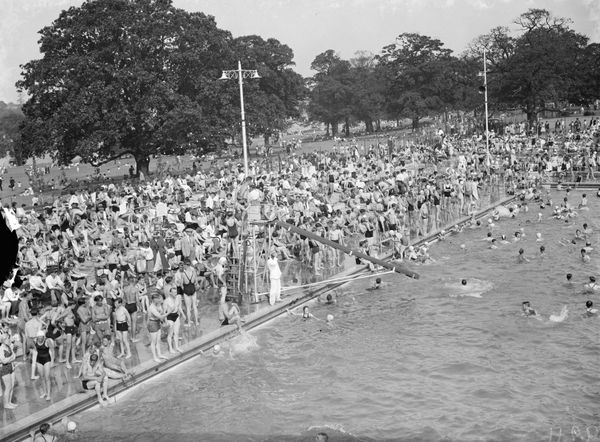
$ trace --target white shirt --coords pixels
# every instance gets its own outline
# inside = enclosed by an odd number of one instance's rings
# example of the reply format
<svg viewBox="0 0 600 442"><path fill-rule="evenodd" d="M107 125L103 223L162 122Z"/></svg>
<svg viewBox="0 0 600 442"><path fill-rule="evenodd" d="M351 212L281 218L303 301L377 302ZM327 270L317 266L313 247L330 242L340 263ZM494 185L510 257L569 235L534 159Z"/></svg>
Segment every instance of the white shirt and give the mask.
<svg viewBox="0 0 600 442"><path fill-rule="evenodd" d="M280 279L281 277L281 271L276 257L270 257L267 261L267 266L269 270L270 279Z"/></svg>

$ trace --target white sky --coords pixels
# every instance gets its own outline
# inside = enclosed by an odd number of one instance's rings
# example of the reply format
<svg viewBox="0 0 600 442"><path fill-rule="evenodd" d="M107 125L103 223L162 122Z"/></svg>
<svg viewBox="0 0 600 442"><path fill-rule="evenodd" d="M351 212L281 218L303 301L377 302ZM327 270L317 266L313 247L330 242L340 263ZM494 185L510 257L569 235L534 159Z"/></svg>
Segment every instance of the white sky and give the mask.
<svg viewBox="0 0 600 442"><path fill-rule="evenodd" d="M350 58L358 49L378 53L382 47L393 42L396 36L404 32L416 32L440 39L455 52L461 53L472 39L499 25L510 26L513 20L529 8L544 8L557 16L570 18L574 29L590 37L591 41L600 42L600 0L173 0L175 6L191 11L201 11L214 16L219 27L230 31L235 36L256 34L266 38L275 38L291 47L295 53L296 70L303 75L311 75L310 64L316 55L328 49L334 49L344 58ZM17 93L14 85L20 76L20 65L40 57L37 32L57 18L62 9L83 4L83 0L0 0L0 101L17 102Z"/></svg>

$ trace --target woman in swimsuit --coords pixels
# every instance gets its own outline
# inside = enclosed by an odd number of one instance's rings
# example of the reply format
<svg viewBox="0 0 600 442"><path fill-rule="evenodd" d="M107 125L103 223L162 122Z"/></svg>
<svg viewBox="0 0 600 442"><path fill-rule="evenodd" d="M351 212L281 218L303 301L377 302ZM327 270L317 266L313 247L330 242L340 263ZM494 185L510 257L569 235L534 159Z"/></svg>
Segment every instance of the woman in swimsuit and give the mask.
<svg viewBox="0 0 600 442"><path fill-rule="evenodd" d="M48 401L51 400L50 393L51 395L51 386L50 371L54 362L54 343L52 339L46 337L44 331L40 330L37 335L34 344L37 351L36 360L37 368L37 372L42 374L43 380L43 394L39 397L44 398Z"/></svg>
<svg viewBox="0 0 600 442"><path fill-rule="evenodd" d="M160 339L161 322L165 319L167 315L163 313L162 300L162 296L158 293L152 294L152 302L149 307L148 312L148 321L147 325L151 340L151 344L150 345L154 361L157 362L161 362L161 359L167 359L167 357L161 354L160 347Z"/></svg>
<svg viewBox="0 0 600 442"><path fill-rule="evenodd" d="M87 391L94 389L97 395L98 401L101 406L106 406L104 400L108 401L109 397L107 393L108 383L108 377L102 367L98 354L94 353L90 355L89 360L83 362L82 369L82 388Z"/></svg>
<svg viewBox="0 0 600 442"><path fill-rule="evenodd" d="M4 409L13 409L17 407L17 404L13 403L12 400L15 377L13 363L16 357L11 344L11 339L9 334L5 332L0 332L0 377L1 377L5 387L4 396Z"/></svg>
<svg viewBox="0 0 600 442"><path fill-rule="evenodd" d="M167 341L170 353L182 352L179 347L179 333L181 321L181 317L183 316L181 295L178 295L176 287L171 287L168 296L165 300L163 306L169 328L167 337Z"/></svg>

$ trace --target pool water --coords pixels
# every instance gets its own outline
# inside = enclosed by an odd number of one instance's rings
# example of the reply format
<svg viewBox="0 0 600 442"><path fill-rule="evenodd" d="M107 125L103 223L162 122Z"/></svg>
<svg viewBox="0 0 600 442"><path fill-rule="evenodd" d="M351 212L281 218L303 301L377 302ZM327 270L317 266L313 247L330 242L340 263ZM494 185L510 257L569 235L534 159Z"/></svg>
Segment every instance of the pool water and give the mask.
<svg viewBox="0 0 600 442"><path fill-rule="evenodd" d="M200 356L132 390L106 409L93 409L72 418L80 425L75 436L81 440L309 441L320 431L328 432L330 440L481 441L600 440L600 342L600 318L583 316L587 298L600 305L600 296L582 291L589 276L599 274L599 250L593 250L591 263L583 264L578 253L582 243L572 247L558 244L561 238L571 239L584 222L599 233L600 200L590 200L591 211L583 211L569 224L549 218L551 208L541 210L531 203L529 213L495 223L494 236L524 228L526 238L491 251L484 240L486 228L468 229L430 247L434 263L413 267L422 276L418 281L391 274L383 276L383 288L373 291L366 290L373 282L365 278L342 287L336 306L311 305L311 312L320 319L334 314L333 323L283 316L224 346L224 356ZM521 302L527 300L541 314L539 319L522 316ZM561 323L548 320L551 314L558 315L565 305L570 313ZM521 246L530 262L517 264L517 253ZM572 272L574 284L566 285L565 273ZM479 288L481 297L461 296ZM571 192L570 200L577 203L581 192ZM546 257L539 259L539 245L546 247ZM459 282L464 277L471 286L467 291ZM592 234L592 243L599 248L597 233ZM542 233L543 242L536 241L536 232ZM537 224L538 211L545 218Z"/></svg>

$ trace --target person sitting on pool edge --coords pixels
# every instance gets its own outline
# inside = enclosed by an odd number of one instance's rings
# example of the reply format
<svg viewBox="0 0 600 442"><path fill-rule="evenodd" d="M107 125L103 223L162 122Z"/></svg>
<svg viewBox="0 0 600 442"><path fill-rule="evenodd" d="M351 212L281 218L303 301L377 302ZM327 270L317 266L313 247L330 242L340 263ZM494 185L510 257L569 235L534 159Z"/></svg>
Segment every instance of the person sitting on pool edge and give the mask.
<svg viewBox="0 0 600 442"><path fill-rule="evenodd" d="M524 301L522 304L522 306L523 312L525 316L535 316L538 314L537 313L532 307L531 309L530 302L528 301Z"/></svg>
<svg viewBox="0 0 600 442"><path fill-rule="evenodd" d="M235 302L233 302L233 298L227 296L227 287L221 287L221 297L219 305L219 321L221 321L221 326L232 325L236 325L241 334L242 331L241 324L243 322L241 318L239 308Z"/></svg>
<svg viewBox="0 0 600 442"><path fill-rule="evenodd" d="M594 308L593 307L593 303L591 300L587 300L589 301L586 301L586 313L589 317L598 313L598 310Z"/></svg>

